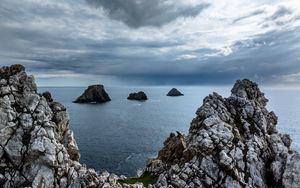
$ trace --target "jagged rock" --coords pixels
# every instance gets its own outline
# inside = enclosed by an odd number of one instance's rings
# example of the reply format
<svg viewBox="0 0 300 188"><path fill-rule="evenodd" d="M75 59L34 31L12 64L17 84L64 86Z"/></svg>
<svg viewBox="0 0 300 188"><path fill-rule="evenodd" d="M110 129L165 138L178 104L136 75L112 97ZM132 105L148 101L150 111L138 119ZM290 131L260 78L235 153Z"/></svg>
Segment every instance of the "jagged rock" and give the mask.
<svg viewBox="0 0 300 188"><path fill-rule="evenodd" d="M150 161L145 169L145 173L150 173L159 175L159 179L153 187L287 187L299 187L300 183L300 155L290 148L291 140L289 136L280 134L276 131L277 118L274 112L269 112L266 108L267 100L264 95L259 89L256 83L250 81L245 79L237 81L232 90L232 95L228 98L224 98L216 93L211 94L203 100L203 105L196 111L197 117L192 122L187 136L177 136L173 134L165 141L163 149L159 153L157 158Z"/></svg>
<svg viewBox="0 0 300 188"><path fill-rule="evenodd" d="M109 96L106 92L103 85L91 85L85 90L83 94L74 101L74 103L102 103L106 102L111 101L111 100Z"/></svg>
<svg viewBox="0 0 300 188"><path fill-rule="evenodd" d="M130 100L140 100L138 101L147 100L148 99L146 94L142 91L140 91L136 93L130 93L127 99Z"/></svg>
<svg viewBox="0 0 300 188"><path fill-rule="evenodd" d="M42 93L42 95L47 101L48 102L53 102L52 96L50 92L49 91L45 91L47 92Z"/></svg>
<svg viewBox="0 0 300 188"><path fill-rule="evenodd" d="M13 187L51 188L58 187L64 188L69 187L102 187L105 183L109 187L123 187L117 182L118 176L109 174L109 178L102 182L100 177L94 170L88 169L83 165L78 162L80 156L78 148L72 132L69 127L69 117L65 107L57 102L52 102L53 100L50 93L38 94L36 88L33 77L26 74L24 66L18 65L0 68L0 91L6 91L1 93L0 98L0 187L8 188Z"/></svg>
<svg viewBox="0 0 300 188"><path fill-rule="evenodd" d="M175 88L172 88L167 94L167 96L183 96L183 94Z"/></svg>

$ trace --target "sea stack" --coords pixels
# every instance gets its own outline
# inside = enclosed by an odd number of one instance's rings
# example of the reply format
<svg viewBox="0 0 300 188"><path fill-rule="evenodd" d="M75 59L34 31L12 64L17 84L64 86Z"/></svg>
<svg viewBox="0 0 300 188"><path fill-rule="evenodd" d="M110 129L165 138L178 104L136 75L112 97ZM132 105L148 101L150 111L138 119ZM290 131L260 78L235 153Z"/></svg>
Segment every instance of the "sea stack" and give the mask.
<svg viewBox="0 0 300 188"><path fill-rule="evenodd" d="M102 103L106 102L111 101L110 97L109 96L105 90L103 85L90 85L92 86L88 86L88 87L81 96L77 98L74 102L75 103Z"/></svg>
<svg viewBox="0 0 300 188"><path fill-rule="evenodd" d="M173 88L168 92L167 96L183 96L183 95L180 91L175 88Z"/></svg>
<svg viewBox="0 0 300 188"><path fill-rule="evenodd" d="M136 93L130 93L127 99L130 100L134 100L143 101L148 99L146 94L142 91L140 91Z"/></svg>

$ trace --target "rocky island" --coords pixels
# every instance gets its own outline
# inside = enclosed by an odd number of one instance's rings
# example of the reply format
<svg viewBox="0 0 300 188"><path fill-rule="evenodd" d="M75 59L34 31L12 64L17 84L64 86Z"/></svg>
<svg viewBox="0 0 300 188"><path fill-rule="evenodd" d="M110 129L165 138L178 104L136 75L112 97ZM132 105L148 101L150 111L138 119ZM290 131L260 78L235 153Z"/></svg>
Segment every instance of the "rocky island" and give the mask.
<svg viewBox="0 0 300 188"><path fill-rule="evenodd" d="M90 85L92 86L88 86L88 87L81 96L80 96L73 102L76 103L102 103L106 102L111 101L110 97L109 96L105 90L103 85Z"/></svg>
<svg viewBox="0 0 300 188"><path fill-rule="evenodd" d="M183 96L183 95L180 91L175 88L172 88L167 94L167 96Z"/></svg>
<svg viewBox="0 0 300 188"><path fill-rule="evenodd" d="M140 91L136 93L130 93L127 99L130 100L134 100L143 101L148 99L146 94L142 91Z"/></svg>
<svg viewBox="0 0 300 188"><path fill-rule="evenodd" d="M10 67L1 67L0 73L0 187L65 188L77 188L84 187L99 188L142 187L146 186L150 188L159 187L170 188L195 187L276 187L295 188L300 186L300 155L291 148L291 139L288 135L279 133L276 128L277 118L274 112L269 112L266 108L267 100L264 95L259 89L256 83L246 80L237 81L234 86L230 97L224 98L216 93L211 94L203 100L203 104L196 112L197 116L192 121L188 135L171 133L164 143L164 147L159 152L157 158L151 160L145 167L140 178L128 178L111 174L107 172L98 173L79 163L80 154L75 140L69 126L69 117L65 107L61 104L54 101L49 93L39 94L33 77L26 74L25 69L22 65L14 65ZM148 185L150 181L152 185Z"/></svg>

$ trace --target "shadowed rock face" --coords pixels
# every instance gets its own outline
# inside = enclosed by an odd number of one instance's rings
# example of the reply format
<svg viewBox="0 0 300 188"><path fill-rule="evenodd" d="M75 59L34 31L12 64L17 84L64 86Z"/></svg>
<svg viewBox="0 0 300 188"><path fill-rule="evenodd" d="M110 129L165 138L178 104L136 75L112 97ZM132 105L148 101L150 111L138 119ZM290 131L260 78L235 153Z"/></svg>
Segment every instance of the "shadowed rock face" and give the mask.
<svg viewBox="0 0 300 188"><path fill-rule="evenodd" d="M91 85L85 90L83 94L74 101L76 103L102 103L106 102L111 101L111 100L109 96L106 92L103 85Z"/></svg>
<svg viewBox="0 0 300 188"><path fill-rule="evenodd" d="M266 108L267 100L264 95L259 89L256 83L246 80L238 80L233 88L230 98L224 98L216 93L208 96L204 99L203 104L196 112L197 116L193 119L187 136L171 134L169 138L164 142L164 146L157 158L150 161L144 171L159 175L158 181L153 187L299 187L300 179L300 155L290 148L291 140L289 135L281 134L276 130L277 118L273 112L269 112Z"/></svg>
<svg viewBox="0 0 300 188"><path fill-rule="evenodd" d="M168 92L167 96L183 96L183 94L175 88L173 88Z"/></svg>
<svg viewBox="0 0 300 188"><path fill-rule="evenodd" d="M148 99L146 95L143 91L141 91L137 93L130 93L127 99L130 100L140 100L138 101L147 100Z"/></svg>

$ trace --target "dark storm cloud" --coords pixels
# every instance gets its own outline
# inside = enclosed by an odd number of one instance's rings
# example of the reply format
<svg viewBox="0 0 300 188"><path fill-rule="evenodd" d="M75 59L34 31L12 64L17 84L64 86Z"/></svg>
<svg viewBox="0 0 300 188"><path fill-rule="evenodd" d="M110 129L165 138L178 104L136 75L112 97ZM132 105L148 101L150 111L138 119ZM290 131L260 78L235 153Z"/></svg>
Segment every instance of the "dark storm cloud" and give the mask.
<svg viewBox="0 0 300 188"><path fill-rule="evenodd" d="M78 79L83 80L87 77L98 78L99 75L110 76L125 83L154 84L226 84L245 77L261 82L272 83L284 82L292 77L296 81L299 74L298 84L300 81L300 57L299 53L300 35L300 28L292 21L287 22L288 30L273 24L286 17L296 20L299 16L286 7L276 6L271 13L263 9L256 10L246 16L230 20L228 25L223 25L219 27L232 26L236 22L243 20L243 24L247 24L247 18L254 17L257 23L267 22L271 25L268 34L262 30L260 35L240 35L241 32L238 27L211 34L204 29L204 32L195 25L183 24L184 27L174 28L173 23L162 28L152 27L136 29L134 27L163 25L180 17L187 17L197 15L207 5L199 4L200 7L178 6L174 4L163 4L164 1L144 1L140 4L135 1L124 0L114 1L105 1L108 5L97 4L109 11L110 16L129 24L132 28L118 22L114 22L100 11L87 5L85 1L61 1L57 0L43 1L30 1L26 3L16 0L3 0L0 9L0 66L16 63L21 63L25 65L28 71L34 73L38 80L46 80L50 83L54 77L53 86L60 79L63 85L65 77L70 77L70 82L75 82L72 77L80 75ZM235 32L234 38L222 38L222 32ZM269 15L269 21L256 15ZM209 37L209 45L201 45L206 43L205 37ZM118 11L124 14L123 18L119 18ZM194 34L199 30L200 35ZM202 20L197 17L198 23ZM237 42L232 44L229 40Z"/></svg>
<svg viewBox="0 0 300 188"><path fill-rule="evenodd" d="M174 1L158 0L85 0L90 4L96 7L100 7L104 8L107 12L110 18L121 21L131 27L136 28L144 26L162 26L181 17L192 17L196 16L210 5L206 3L201 3L194 6L190 5L179 5L178 7L178 2Z"/></svg>
<svg viewBox="0 0 300 188"><path fill-rule="evenodd" d="M30 60L45 62L44 66L39 67L41 70L46 69L54 71L65 70L69 70L79 74L98 75L113 75L123 81L155 85L160 84L225 84L232 83L235 79L249 78L262 83L272 83L281 82L280 78L285 75L294 74L300 72L300 59L299 50L300 36L297 34L300 29L284 32L274 31L261 35L257 35L254 39L237 42L231 46L233 53L227 56L221 55L216 55L204 60L195 59L188 61L180 61L175 59L179 52L172 52L159 56L149 53L121 55L117 52L109 50L105 52L90 51L86 53L72 55L72 62L69 57L61 58L57 58L53 56L37 58ZM204 49L199 50L187 51L184 52L204 55L208 53L216 53L216 50Z"/></svg>
<svg viewBox="0 0 300 188"><path fill-rule="evenodd" d="M285 75L292 75L300 72L300 59L299 50L300 37L298 34L300 28L291 31L284 32L274 31L262 35L258 35L253 39L235 43L231 48L232 48L234 52L227 56L219 56L211 57L204 61L198 62L192 61L188 63L184 62L169 62L165 64L165 69L161 68L160 73L152 74L139 73L135 74L121 75L122 79L134 80L141 77L145 82L153 84L214 84L225 84L232 83L234 80L239 79L248 78L263 83L280 83L285 81L280 79ZM148 71L150 68L145 65ZM187 71L186 67L191 67ZM172 68L172 71L168 71Z"/></svg>

